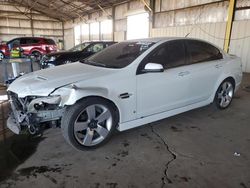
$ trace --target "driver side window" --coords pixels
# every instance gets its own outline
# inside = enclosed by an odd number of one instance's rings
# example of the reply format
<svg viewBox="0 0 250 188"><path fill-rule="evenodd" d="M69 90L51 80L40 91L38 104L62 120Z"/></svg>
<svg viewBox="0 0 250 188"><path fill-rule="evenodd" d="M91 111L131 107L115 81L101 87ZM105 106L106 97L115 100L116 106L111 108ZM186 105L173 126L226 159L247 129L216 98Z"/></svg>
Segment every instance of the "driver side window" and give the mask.
<svg viewBox="0 0 250 188"><path fill-rule="evenodd" d="M162 45L151 54L148 58L148 62L153 63L162 64L165 70L166 69L180 66L185 65L185 49L184 42L181 40L176 40L174 41L169 41Z"/></svg>

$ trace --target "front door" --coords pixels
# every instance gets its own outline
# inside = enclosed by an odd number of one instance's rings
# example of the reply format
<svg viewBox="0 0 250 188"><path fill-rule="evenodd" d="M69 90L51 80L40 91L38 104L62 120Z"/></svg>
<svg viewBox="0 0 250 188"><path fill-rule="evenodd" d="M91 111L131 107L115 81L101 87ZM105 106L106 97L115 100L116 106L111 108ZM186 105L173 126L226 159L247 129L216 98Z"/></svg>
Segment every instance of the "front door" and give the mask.
<svg viewBox="0 0 250 188"><path fill-rule="evenodd" d="M137 73L137 118L140 118L170 110L179 108L185 106L189 104L187 93L188 87L190 80L190 73L187 69L188 66L185 66L186 61L185 52L185 48L183 40L176 40L167 42L161 45L152 52L143 60L139 66ZM147 63L155 63L162 64L164 68L164 72L160 72L144 73L139 71L144 68Z"/></svg>

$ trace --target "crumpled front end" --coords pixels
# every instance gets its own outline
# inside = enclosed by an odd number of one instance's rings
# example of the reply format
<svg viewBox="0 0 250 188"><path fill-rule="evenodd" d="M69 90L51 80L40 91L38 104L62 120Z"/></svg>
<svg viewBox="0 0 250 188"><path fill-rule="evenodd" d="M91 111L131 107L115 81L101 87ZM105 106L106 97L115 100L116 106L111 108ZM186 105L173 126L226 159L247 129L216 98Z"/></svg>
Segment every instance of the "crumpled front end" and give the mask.
<svg viewBox="0 0 250 188"><path fill-rule="evenodd" d="M59 106L61 100L61 96L50 96L44 97L32 96L28 96L23 98L19 98L17 94L10 91L8 93L10 101L12 112L7 121L7 126L10 130L16 134L20 134L23 131L28 129L31 134L35 134L41 130L42 125L48 122L53 122L58 123L61 118L65 108Z"/></svg>

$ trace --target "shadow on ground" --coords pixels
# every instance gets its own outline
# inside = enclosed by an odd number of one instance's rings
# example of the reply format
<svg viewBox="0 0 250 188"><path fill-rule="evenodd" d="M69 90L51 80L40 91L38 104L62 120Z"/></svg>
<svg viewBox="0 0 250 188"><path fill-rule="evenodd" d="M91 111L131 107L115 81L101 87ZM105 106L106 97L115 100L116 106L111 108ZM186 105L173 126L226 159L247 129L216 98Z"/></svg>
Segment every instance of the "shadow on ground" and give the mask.
<svg viewBox="0 0 250 188"><path fill-rule="evenodd" d="M14 135L9 138L5 140L0 142L0 182L11 176L13 171L15 170L17 166L21 164L27 159L35 152L40 141L41 141L45 138L41 137L31 137L27 135ZM22 172L25 173L29 173L26 171Z"/></svg>

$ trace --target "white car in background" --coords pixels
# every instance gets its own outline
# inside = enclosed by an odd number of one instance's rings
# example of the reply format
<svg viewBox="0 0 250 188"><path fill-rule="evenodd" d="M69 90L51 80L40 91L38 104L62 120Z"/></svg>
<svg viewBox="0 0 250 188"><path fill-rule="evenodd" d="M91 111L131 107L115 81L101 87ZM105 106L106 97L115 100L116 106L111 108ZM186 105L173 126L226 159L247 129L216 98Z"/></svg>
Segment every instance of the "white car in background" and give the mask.
<svg viewBox="0 0 250 188"><path fill-rule="evenodd" d="M148 39L126 41L114 45L102 51L83 61L36 72L22 76L11 84L8 89L13 114L9 118L7 124L12 131L18 134L27 128L34 135L40 128L45 121L59 124L66 140L74 147L78 149L83 149L96 147L106 142L110 137L115 129L122 131L165 118L215 102L218 108L223 109L227 108L231 103L234 93L239 87L242 77L241 60L235 56L231 56L209 43L199 40L183 38L152 38Z"/></svg>

